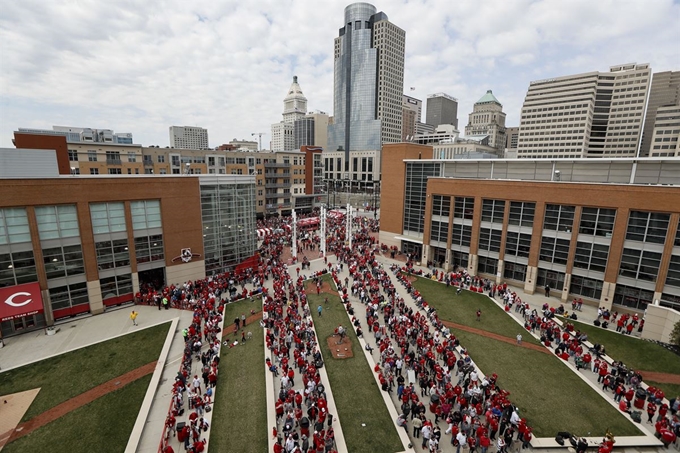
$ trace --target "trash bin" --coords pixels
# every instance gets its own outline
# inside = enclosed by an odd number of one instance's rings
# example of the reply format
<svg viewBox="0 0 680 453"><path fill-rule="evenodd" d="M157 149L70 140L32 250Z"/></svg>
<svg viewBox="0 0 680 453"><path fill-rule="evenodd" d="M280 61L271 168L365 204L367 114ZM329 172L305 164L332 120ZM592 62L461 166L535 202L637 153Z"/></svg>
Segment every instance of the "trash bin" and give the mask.
<svg viewBox="0 0 680 453"><path fill-rule="evenodd" d="M643 409L644 407L647 396L647 394L645 390L641 388L640 388L636 390L634 403L634 407L638 409Z"/></svg>

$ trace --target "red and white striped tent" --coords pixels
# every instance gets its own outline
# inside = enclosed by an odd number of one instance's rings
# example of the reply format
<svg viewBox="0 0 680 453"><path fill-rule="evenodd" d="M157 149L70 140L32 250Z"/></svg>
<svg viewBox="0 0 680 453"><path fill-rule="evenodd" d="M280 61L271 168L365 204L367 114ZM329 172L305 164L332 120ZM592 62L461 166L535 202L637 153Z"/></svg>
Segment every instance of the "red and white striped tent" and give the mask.
<svg viewBox="0 0 680 453"><path fill-rule="evenodd" d="M342 219L345 215L345 213L341 211L337 210L329 210L327 214L328 218L335 219Z"/></svg>
<svg viewBox="0 0 680 453"><path fill-rule="evenodd" d="M274 233L278 233L282 232L282 230L277 228L261 228L256 230L257 234L258 240L261 240L270 235ZM292 229L290 225L284 225L283 228L287 231L291 231L291 228Z"/></svg>
<svg viewBox="0 0 680 453"><path fill-rule="evenodd" d="M320 222L319 217L312 217L308 218L304 218L299 220L298 223L298 227L301 228L314 228L318 227Z"/></svg>

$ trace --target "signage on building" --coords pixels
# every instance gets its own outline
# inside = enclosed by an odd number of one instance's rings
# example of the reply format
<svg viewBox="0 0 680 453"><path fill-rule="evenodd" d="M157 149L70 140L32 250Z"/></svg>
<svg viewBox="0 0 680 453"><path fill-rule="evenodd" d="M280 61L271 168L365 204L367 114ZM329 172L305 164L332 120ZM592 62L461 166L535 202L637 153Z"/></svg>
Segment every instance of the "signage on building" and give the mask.
<svg viewBox="0 0 680 453"><path fill-rule="evenodd" d="M414 99L408 98L407 97L407 102L413 104L417 105L418 103L418 101Z"/></svg>
<svg viewBox="0 0 680 453"><path fill-rule="evenodd" d="M11 320L25 316L31 316L44 311L43 302L40 287L38 283L30 283L10 287L0 288L0 321L6 321Z"/></svg>
<svg viewBox="0 0 680 453"><path fill-rule="evenodd" d="M180 256L176 257L172 259L173 262L182 260L181 261L185 263L192 261L193 257L199 257L202 255L198 254L192 253L191 248L182 248L181 251Z"/></svg>

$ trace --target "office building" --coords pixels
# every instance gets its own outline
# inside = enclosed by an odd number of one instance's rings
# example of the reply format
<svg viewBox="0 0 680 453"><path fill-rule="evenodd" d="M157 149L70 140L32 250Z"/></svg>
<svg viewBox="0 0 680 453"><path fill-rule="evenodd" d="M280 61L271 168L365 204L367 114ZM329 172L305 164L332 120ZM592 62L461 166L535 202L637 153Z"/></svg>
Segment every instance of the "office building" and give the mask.
<svg viewBox="0 0 680 453"><path fill-rule="evenodd" d="M583 298L586 303L619 311L643 311L658 300L662 306L680 310L680 160L645 158L531 160L433 160L431 146L397 143L386 150L393 158L383 162L380 243L398 246L402 251L415 254L423 263L433 262L447 269L460 265L472 274L522 287L530 294L547 286L565 303L571 298Z"/></svg>
<svg viewBox="0 0 680 453"><path fill-rule="evenodd" d="M209 149L208 134L207 129L189 126L171 126L169 129L169 139L171 148L188 149Z"/></svg>
<svg viewBox="0 0 680 453"><path fill-rule="evenodd" d="M307 99L304 95L298 83L297 76L293 76L293 81L283 101L283 121L271 125L271 151L291 151L295 149L294 125L296 121L305 117L307 106Z"/></svg>
<svg viewBox="0 0 680 453"><path fill-rule="evenodd" d="M476 136L489 135L489 146L496 148L498 156L503 156L506 144L505 114L502 110L502 105L494 95L491 90L487 90L484 96L477 101L473 107L473 112L469 114L468 124L465 129L465 136Z"/></svg>
<svg viewBox="0 0 680 453"><path fill-rule="evenodd" d="M443 93L437 93L428 96L426 103L426 123L434 127L436 127L441 124L451 124L458 130L458 120L457 116L458 106L458 100L450 95Z"/></svg>
<svg viewBox="0 0 680 453"><path fill-rule="evenodd" d="M487 135L480 136L458 137L452 140L442 141L432 145L433 149L433 159L441 160L460 159L474 159L497 158L504 156L498 154L498 150L489 144L490 137Z"/></svg>
<svg viewBox="0 0 680 453"><path fill-rule="evenodd" d="M328 127L328 151L380 150L383 143L401 142L402 128L402 104L405 46L405 32L389 21L387 15L368 3L353 3L344 9L344 24L335 40L334 61L334 123ZM349 162L349 153L344 161Z"/></svg>
<svg viewBox="0 0 680 453"><path fill-rule="evenodd" d="M259 147L257 141L248 140L244 139L238 140L235 138L228 143L232 146L239 150L243 150L258 151ZM252 135L257 135L256 133Z"/></svg>
<svg viewBox="0 0 680 453"><path fill-rule="evenodd" d="M649 64L625 64L611 67L609 72L595 72L559 77L531 82L522 108L518 144L518 158L538 158L623 157L637 157L645 107L651 75Z"/></svg>
<svg viewBox="0 0 680 453"><path fill-rule="evenodd" d="M419 144L434 144L444 142L451 143L456 141L461 133L451 124L443 124L438 126L431 132L416 135L408 141Z"/></svg>
<svg viewBox="0 0 680 453"><path fill-rule="evenodd" d="M519 127L506 127L506 142L505 146L506 150L512 150L517 151L519 132Z"/></svg>
<svg viewBox="0 0 680 453"><path fill-rule="evenodd" d="M327 145L327 134L329 119L328 115L324 112L317 111L309 113L302 118L296 120L294 124L294 150L298 150L303 146L319 147L325 150Z"/></svg>
<svg viewBox="0 0 680 453"><path fill-rule="evenodd" d="M376 150L368 151L349 151L349 158L344 151L324 151L322 155L323 163L323 179L328 180L342 181L346 187L362 191L373 186L374 182L380 180L381 170L381 152Z"/></svg>
<svg viewBox="0 0 680 453"><path fill-rule="evenodd" d="M237 269L246 261L255 261L256 241L254 207L255 182L252 176L215 175L191 176L125 176L103 177L67 175L47 178L0 179L0 287L30 292L33 300L29 308L3 307L2 337L50 326L59 320L86 313L98 314L132 300L144 285L158 287L198 280L214 274Z"/></svg>
<svg viewBox="0 0 680 453"><path fill-rule="evenodd" d="M19 128L18 131L33 134L65 136L69 142L101 143L116 144L133 144L133 138L131 133L115 133L109 129L97 129L73 127L53 126L52 130L41 129Z"/></svg>
<svg viewBox="0 0 680 453"><path fill-rule="evenodd" d="M653 74L648 100L639 157L654 156L672 156L673 148L677 149L677 139L680 134L680 127L671 127L669 132L663 125L669 122L668 114L680 105L680 71L668 71ZM658 110L664 119L660 125L664 133L653 138L657 124L657 114ZM655 139L660 139L657 143Z"/></svg>
<svg viewBox="0 0 680 453"><path fill-rule="evenodd" d="M403 95L402 110L402 134L401 141L407 141L416 134L416 124L422 122L422 101L407 95Z"/></svg>
<svg viewBox="0 0 680 453"><path fill-rule="evenodd" d="M680 149L679 145L680 131L680 104L677 105L663 106L657 108L651 143L651 157L680 157Z"/></svg>

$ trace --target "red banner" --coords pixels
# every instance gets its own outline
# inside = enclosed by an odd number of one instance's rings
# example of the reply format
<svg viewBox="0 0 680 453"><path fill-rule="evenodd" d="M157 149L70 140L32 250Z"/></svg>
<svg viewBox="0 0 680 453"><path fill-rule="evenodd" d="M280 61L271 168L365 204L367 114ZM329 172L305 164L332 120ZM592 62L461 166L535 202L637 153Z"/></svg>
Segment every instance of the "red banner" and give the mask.
<svg viewBox="0 0 680 453"><path fill-rule="evenodd" d="M0 288L0 321L6 321L43 312L44 310L39 283L30 283L10 287Z"/></svg>

